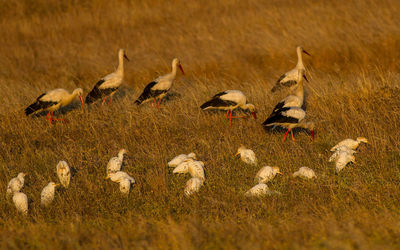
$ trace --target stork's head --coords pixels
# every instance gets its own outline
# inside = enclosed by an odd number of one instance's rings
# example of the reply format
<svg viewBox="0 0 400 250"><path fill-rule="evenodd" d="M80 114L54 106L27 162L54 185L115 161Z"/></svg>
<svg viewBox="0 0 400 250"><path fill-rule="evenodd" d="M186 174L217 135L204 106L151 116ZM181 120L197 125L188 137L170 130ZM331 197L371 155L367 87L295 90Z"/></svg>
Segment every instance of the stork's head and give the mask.
<svg viewBox="0 0 400 250"><path fill-rule="evenodd" d="M122 58L120 59L124 58L128 61L130 61L126 54L125 49L119 49L119 58Z"/></svg>
<svg viewBox="0 0 400 250"><path fill-rule="evenodd" d="M175 68L178 66L184 76L184 71L182 67L179 59L178 58L174 58L172 62L172 67Z"/></svg>
<svg viewBox="0 0 400 250"><path fill-rule="evenodd" d="M305 50L303 50L305 49L301 46L299 46L298 45L297 50L309 56L312 56Z"/></svg>
<svg viewBox="0 0 400 250"><path fill-rule="evenodd" d="M256 109L254 105L252 104L247 104L248 109L251 113L254 119L256 120L257 118L256 113Z"/></svg>
<svg viewBox="0 0 400 250"><path fill-rule="evenodd" d="M312 140L314 140L315 127L315 123L313 122L307 122L303 123L300 127L302 127L309 130L311 132Z"/></svg>
<svg viewBox="0 0 400 250"><path fill-rule="evenodd" d="M78 88L74 90L72 94L75 96L79 96L79 97L81 104L81 105L82 110L84 105L82 97L83 93L83 89L82 88Z"/></svg>

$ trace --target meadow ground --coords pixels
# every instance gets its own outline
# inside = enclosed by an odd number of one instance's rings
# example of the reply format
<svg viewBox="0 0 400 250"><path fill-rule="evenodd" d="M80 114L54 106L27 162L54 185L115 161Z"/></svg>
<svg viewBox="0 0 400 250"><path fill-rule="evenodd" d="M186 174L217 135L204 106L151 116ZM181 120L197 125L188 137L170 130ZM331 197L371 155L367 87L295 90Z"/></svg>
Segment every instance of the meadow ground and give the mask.
<svg viewBox="0 0 400 250"><path fill-rule="evenodd" d="M0 191L5 194L7 182L19 172L28 172L24 191L31 201L29 215L25 218L18 214L10 202L0 197L0 248L137 248L206 249L223 248L227 249L306 248L350 249L400 248L400 156L399 152L400 86L400 2L396 0L320 1L292 0L250 1L105 1L10 0L0 2ZM317 136L313 143L307 134L297 134L295 143L288 141L282 146L280 134L267 134L260 125L272 108L286 93L271 94L270 90L280 75L296 64L295 47L301 44L313 57L304 57L310 82L306 84L308 117L317 124ZM125 64L125 82L111 106L92 105L84 110L69 108L57 116L68 119L69 123L50 126L43 117L25 117L22 110L45 90L61 87L71 90L80 86L87 93L99 78L115 69L117 64L117 50L123 47L132 61ZM227 89L241 89L257 107L259 120L234 120L231 128L220 112L203 112L198 107L215 93ZM169 71L173 57L180 57L186 76L179 75L172 89L173 94L158 112L148 104L139 107L132 104L145 85L154 78ZM173 176L166 164L174 155L194 151L206 164L207 182L198 195L188 198L184 197L183 189L188 176ZM342 138L364 136L372 143L360 147L356 164L350 165L336 176L333 164L327 162L330 147ZM106 163L121 147L129 150L125 168L137 181L128 197L121 196L117 184L104 180ZM55 167L59 160L66 160L76 171L69 190L59 189L52 207L45 209L40 207L40 191L50 180L56 180ZM284 174L268 185L283 194L259 199L245 199L242 194L253 185L253 177L262 165L278 165ZM256 167L243 164L232 156L241 143L253 149L259 158L260 165ZM313 168L319 177L315 180L307 181L292 178L290 174L302 166Z"/></svg>

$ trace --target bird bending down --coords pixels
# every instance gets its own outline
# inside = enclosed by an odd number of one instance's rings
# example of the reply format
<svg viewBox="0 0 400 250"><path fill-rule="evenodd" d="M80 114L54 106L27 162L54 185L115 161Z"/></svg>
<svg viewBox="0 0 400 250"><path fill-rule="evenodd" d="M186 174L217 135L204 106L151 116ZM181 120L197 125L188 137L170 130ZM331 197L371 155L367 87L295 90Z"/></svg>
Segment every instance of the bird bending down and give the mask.
<svg viewBox="0 0 400 250"><path fill-rule="evenodd" d="M334 152L331 157L330 157L328 161L331 162L335 161L338 157L342 151L346 151L348 153L352 155L357 152L354 150L349 148L349 147L342 145L343 146L336 147Z"/></svg>
<svg viewBox="0 0 400 250"><path fill-rule="evenodd" d="M124 58L129 61L129 60L125 53L125 49L119 49L118 55L119 63L118 67L116 71L112 73L107 75L98 81L96 84L86 97L85 102L86 104L90 104L104 97L102 104L104 104L107 96L110 96L109 103L110 105L112 102L112 98L113 96L120 86L123 80L124 74Z"/></svg>
<svg viewBox="0 0 400 250"><path fill-rule="evenodd" d="M351 162L355 163L355 156L349 152L347 151L340 151L337 157L335 162L336 172L339 173L347 164Z"/></svg>
<svg viewBox="0 0 400 250"><path fill-rule="evenodd" d="M284 142L287 136L289 131L291 132L291 136L293 141L295 142L292 129L297 128L302 128L310 130L312 138L314 140L314 132L315 124L312 122L307 122L305 119L306 113L303 109L296 107L286 107L288 108L283 108L278 111L273 113L264 121L262 125L269 129L273 129L276 126L280 126L288 129L287 130L283 138L282 142Z"/></svg>
<svg viewBox="0 0 400 250"><path fill-rule="evenodd" d="M290 87L296 84L303 78L307 81L308 81L305 75L305 69L302 58L302 53L304 53L310 56L310 54L303 49L303 48L299 46L296 50L297 52L298 60L297 64L295 68L287 72L280 77L273 88L272 87L271 92L274 92L278 90L283 87Z"/></svg>
<svg viewBox="0 0 400 250"><path fill-rule="evenodd" d="M119 183L120 181L124 179L128 179L132 184L136 183L134 178L130 176L125 172L121 171L118 171L114 173L108 173L105 179L111 179L111 181Z"/></svg>
<svg viewBox="0 0 400 250"><path fill-rule="evenodd" d="M21 192L15 192L12 199L15 206L18 212L20 212L24 214L25 215L27 215L28 211L28 200L27 195Z"/></svg>
<svg viewBox="0 0 400 250"><path fill-rule="evenodd" d="M253 187L244 194L247 197L261 197L261 196L277 194L280 195L281 193L277 191L273 191L268 188L267 184L261 183L262 184L258 184Z"/></svg>
<svg viewBox="0 0 400 250"><path fill-rule="evenodd" d="M249 149L247 149L244 145L240 145L240 146L238 149L236 154L234 155L236 156L240 155L240 159L244 162L251 165L257 165L257 159L255 154L253 150Z"/></svg>
<svg viewBox="0 0 400 250"><path fill-rule="evenodd" d="M61 161L57 164L56 168L56 172L61 184L64 188L67 188L69 186L71 177L71 173L70 168L67 163L68 162L62 161Z"/></svg>
<svg viewBox="0 0 400 250"><path fill-rule="evenodd" d="M307 179L311 179L315 177L316 177L316 176L315 172L311 169L307 167L300 167L299 170L293 173L293 177L299 177Z"/></svg>
<svg viewBox="0 0 400 250"><path fill-rule="evenodd" d="M132 182L132 180L128 178L123 178L119 180L120 189L121 193L125 194L129 194L130 190L131 187L134 182Z"/></svg>
<svg viewBox="0 0 400 250"><path fill-rule="evenodd" d="M53 201L54 200L55 190L56 187L60 185L53 182L50 182L49 184L44 187L41 193L41 205L45 207L49 206Z"/></svg>
<svg viewBox="0 0 400 250"><path fill-rule="evenodd" d="M121 170L123 163L124 155L126 154L126 150L125 149L121 149L119 152L117 157L114 157L110 159L107 165L107 174L116 172Z"/></svg>
<svg viewBox="0 0 400 250"><path fill-rule="evenodd" d="M7 198L11 196L13 193L18 192L23 188L24 184L24 177L27 175L24 173L19 173L17 176L17 177L12 178L9 182L7 186L6 196Z"/></svg>
<svg viewBox="0 0 400 250"><path fill-rule="evenodd" d="M208 101L201 105L200 108L204 110L211 109L218 109L227 111L225 117L231 122L232 118L247 118L247 116L236 117L232 116L233 110L239 108L239 107L244 110L249 110L253 116L256 121L256 112L254 104L247 103L247 99L243 92L238 90L228 90L219 93L215 95Z"/></svg>
<svg viewBox="0 0 400 250"><path fill-rule="evenodd" d="M146 86L141 94L135 102L137 105L153 100L153 104L154 106L155 102L157 98L158 100L157 108L159 108L161 101L161 99L165 96L172 86L174 80L176 76L177 71L177 67L179 67L183 75L185 73L184 72L180 62L178 58L174 58L172 62L172 72L169 73L165 75L159 77L153 81L147 84L147 86Z"/></svg>
<svg viewBox="0 0 400 250"><path fill-rule="evenodd" d="M189 158L196 160L196 154L192 152L188 154L181 154L175 157L170 161L166 164L170 167L176 167L184 161Z"/></svg>
<svg viewBox="0 0 400 250"><path fill-rule="evenodd" d="M279 167L273 166L275 167L265 166L258 171L255 177L255 182L259 184L264 183L266 183L272 180L276 175L277 174L282 174L279 169Z"/></svg>
<svg viewBox="0 0 400 250"><path fill-rule="evenodd" d="M187 181L185 186L184 193L187 196L189 196L200 191L200 189L203 184L203 180L199 179L201 178L193 177Z"/></svg>
<svg viewBox="0 0 400 250"><path fill-rule="evenodd" d="M332 147L330 151L336 151L338 147L344 146L348 147L348 148L353 150L357 149L357 148L360 144L361 143L369 143L367 139L363 137L357 137L356 140L350 139L346 139L340 142L336 145L333 147Z"/></svg>
<svg viewBox="0 0 400 250"><path fill-rule="evenodd" d="M51 125L54 120L64 121L60 119L53 118L53 112L61 108L66 106L74 100L78 95L81 102L81 106L83 110L83 102L82 98L83 90L80 88L75 89L71 94L65 89L60 88L58 89L51 90L44 93L37 98L35 102L26 108L25 111L26 116L35 113L43 111L49 111L46 117L46 120L49 120Z"/></svg>
<svg viewBox="0 0 400 250"><path fill-rule="evenodd" d="M278 112L280 109L288 107L295 107L302 108L304 101L304 91L303 80L300 78L296 88L295 89L291 95L289 95L280 101L273 109L272 113Z"/></svg>

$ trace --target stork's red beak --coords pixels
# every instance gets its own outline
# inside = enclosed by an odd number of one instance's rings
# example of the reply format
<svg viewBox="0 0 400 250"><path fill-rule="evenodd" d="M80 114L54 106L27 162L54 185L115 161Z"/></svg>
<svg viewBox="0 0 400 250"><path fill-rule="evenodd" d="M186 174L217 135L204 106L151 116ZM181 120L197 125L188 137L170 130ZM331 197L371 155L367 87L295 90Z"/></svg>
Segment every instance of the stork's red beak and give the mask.
<svg viewBox="0 0 400 250"><path fill-rule="evenodd" d="M180 69L184 76L184 71L180 63L179 65L178 65Z"/></svg>
<svg viewBox="0 0 400 250"><path fill-rule="evenodd" d="M303 52L308 55L311 56L308 52L303 49Z"/></svg>
<svg viewBox="0 0 400 250"><path fill-rule="evenodd" d="M128 57L127 58L126 54L124 54L124 58L128 61L130 61Z"/></svg>
<svg viewBox="0 0 400 250"><path fill-rule="evenodd" d="M81 107L83 111L84 104L82 96L79 96L81 104Z"/></svg>
<svg viewBox="0 0 400 250"><path fill-rule="evenodd" d="M256 112L251 112L251 113L255 120L257 119L256 114Z"/></svg>
<svg viewBox="0 0 400 250"><path fill-rule="evenodd" d="M314 130L311 130L311 135L313 141L314 139Z"/></svg>
<svg viewBox="0 0 400 250"><path fill-rule="evenodd" d="M309 82L305 75L306 74L303 74L303 78L308 82Z"/></svg>

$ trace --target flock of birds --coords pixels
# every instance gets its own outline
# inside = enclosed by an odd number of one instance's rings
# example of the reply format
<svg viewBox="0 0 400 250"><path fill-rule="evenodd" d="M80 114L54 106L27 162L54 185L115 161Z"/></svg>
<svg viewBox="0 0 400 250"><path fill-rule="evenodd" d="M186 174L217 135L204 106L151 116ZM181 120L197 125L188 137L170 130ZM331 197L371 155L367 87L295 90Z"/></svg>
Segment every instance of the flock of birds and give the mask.
<svg viewBox="0 0 400 250"><path fill-rule="evenodd" d="M306 120L303 79L308 82L305 73L305 69L302 58L302 53L311 55L301 47L297 47L298 62L295 68L287 72L280 77L271 91L274 92L282 88L289 88L290 94L276 104L268 118L262 124L266 130L286 129L282 142L284 142L290 131L292 140L294 141L293 129L298 128L305 129L310 132L313 140L315 126L314 122ZM82 97L84 91L79 87L71 93L63 89L56 89L45 92L38 97L35 102L28 106L25 110L26 115L39 113L44 111L48 112L46 118L51 124L55 121L64 121L53 117L55 111L69 104L78 96L83 110L84 103L88 105L102 99L102 106L109 97L108 103L112 104L112 98L122 83L124 75L124 58L129 61L124 50L120 49L118 53L119 63L117 70L100 79L86 97L84 102ZM199 107L204 110L213 109L226 111L225 117L231 125L233 118L245 118L249 116L233 116L233 111L239 108L245 111L248 110L256 120L257 119L255 106L247 101L247 98L241 90L226 90L215 95ZM198 161L195 153L180 154L168 162L168 166L173 168L173 174L190 174L191 178L187 182L183 193L188 196L198 192L204 184L206 177L203 161ZM172 71L165 75L158 77L147 85L135 102L137 105L152 101L152 105L159 108L162 100L171 88L179 67L183 75L184 72L179 59L175 58L172 62ZM119 184L120 193L128 194L132 186L137 181L122 169L126 149L121 149L116 157L110 159L106 168L106 178ZM356 140L350 139L343 140L331 149L333 153L328 162L335 161L337 172L341 171L348 163L355 161L354 153L361 142L368 143L367 139L359 136ZM266 183L272 180L278 174L282 174L277 166L264 166L257 173L255 177L256 185L246 192L244 196L261 196L281 193L269 189ZM61 161L56 165L56 170L60 183L51 182L42 189L41 196L41 205L48 206L53 202L56 187L61 184L64 188L68 188L71 177L71 171L66 161ZM24 185L25 173L19 173L17 177L11 179L7 187L7 198L11 197L18 211L27 214L28 210L28 200L26 195L20 191ZM253 165L258 165L255 153L241 144L237 152L243 162ZM307 167L302 167L292 176L311 179L316 177L315 171Z"/></svg>

